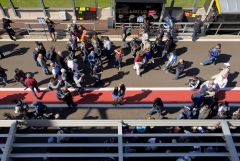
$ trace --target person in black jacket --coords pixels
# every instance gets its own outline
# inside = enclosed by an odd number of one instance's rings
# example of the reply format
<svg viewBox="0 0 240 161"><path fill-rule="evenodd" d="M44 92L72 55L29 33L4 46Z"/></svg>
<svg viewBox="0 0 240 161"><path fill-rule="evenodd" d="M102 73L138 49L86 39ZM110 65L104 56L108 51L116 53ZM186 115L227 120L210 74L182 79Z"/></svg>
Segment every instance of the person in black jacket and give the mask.
<svg viewBox="0 0 240 161"><path fill-rule="evenodd" d="M16 41L16 38L13 36L15 36L15 32L11 26L10 24L13 23L10 19L2 18L3 28L8 34L10 38L11 39L15 41Z"/></svg>
<svg viewBox="0 0 240 161"><path fill-rule="evenodd" d="M198 17L197 18L194 24L194 31L192 35L192 41L195 42L198 36L201 32L201 28L203 24L202 20L201 22L201 17L200 16Z"/></svg>
<svg viewBox="0 0 240 161"><path fill-rule="evenodd" d="M167 56L169 52L171 52L174 48L174 41L171 35L168 34L167 36L167 40L165 42L164 50L163 50L161 58L163 58Z"/></svg>

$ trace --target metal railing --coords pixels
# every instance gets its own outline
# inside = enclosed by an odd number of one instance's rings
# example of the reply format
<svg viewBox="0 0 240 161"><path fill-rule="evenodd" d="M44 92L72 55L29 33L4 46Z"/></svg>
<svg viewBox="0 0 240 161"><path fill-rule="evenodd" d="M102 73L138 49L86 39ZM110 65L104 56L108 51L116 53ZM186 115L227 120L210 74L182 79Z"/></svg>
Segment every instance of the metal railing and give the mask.
<svg viewBox="0 0 240 161"><path fill-rule="evenodd" d="M240 35L240 22L205 22L203 26L203 28L204 32L213 31L216 36L219 32L220 31L232 31L237 32L237 35ZM195 30L193 29L194 25L194 22L178 22L176 23L175 24L175 32L184 34L191 33ZM123 25L121 24L125 24L126 27L130 27L135 28L142 29L143 24L141 23L115 23L115 28L119 28ZM152 22L152 30L157 29L162 25L166 23L162 22ZM225 27L228 25L233 25L230 27Z"/></svg>
<svg viewBox="0 0 240 161"><path fill-rule="evenodd" d="M1 161L6 161L12 158L42 158L46 157L51 158L106 158L111 157L118 158L117 161L122 161L126 158L137 158L142 157L147 158L151 157L158 158L164 157L165 158L175 158L187 156L194 157L198 157L225 158L227 159L224 160L239 161L240 152L239 151L240 142L235 142L240 138L240 133L237 132L231 133L230 127L240 127L240 120L122 120L40 120L30 120L26 121L6 120L2 120L0 123L0 127L8 128L8 132L3 133L4 130L1 131L0 137L5 138L5 142L0 144L3 149L2 155L0 152ZM179 126L190 127L194 126L211 127L218 127L220 130L216 133L171 133L163 132L158 128L171 127ZM151 138L157 138L161 139L168 138L176 139L181 138L190 138L195 139L188 142L180 142L176 143L172 142L162 142L150 143L146 141L131 142L137 138L144 138L144 140ZM152 128L156 128L154 133L124 133L123 128L126 124L131 128L138 126L148 126ZM184 151L184 147L188 149L195 146L202 147L216 147L222 150L211 152L192 152L188 150ZM56 143L47 143L48 137L63 138L83 138L75 142ZM172 149L172 151L155 151L151 152L143 151L127 151L130 149L146 148L147 147L155 147L167 149ZM74 128L74 131L63 133L55 133L59 127L64 128ZM49 131L45 129L45 131L31 132L29 127L48 127ZM49 148L58 148L59 151L50 153ZM110 138L115 141L106 143L105 140L109 140ZM173 150L181 148L181 152ZM64 148L64 152L61 152L60 148ZM210 141L203 141L207 139L211 138ZM76 152L71 149L75 148ZM82 151L78 149L82 147ZM107 148L109 150L102 151ZM200 141L202 137L204 140ZM69 152L67 150L71 148Z"/></svg>

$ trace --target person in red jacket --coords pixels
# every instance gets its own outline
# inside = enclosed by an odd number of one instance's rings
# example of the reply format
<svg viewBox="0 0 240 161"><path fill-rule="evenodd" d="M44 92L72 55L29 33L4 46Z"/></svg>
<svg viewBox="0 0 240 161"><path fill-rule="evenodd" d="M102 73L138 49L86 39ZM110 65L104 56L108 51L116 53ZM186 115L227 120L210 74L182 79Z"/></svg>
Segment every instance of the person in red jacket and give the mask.
<svg viewBox="0 0 240 161"><path fill-rule="evenodd" d="M28 88L30 88L32 92L32 93L37 99L41 99L36 95L35 91L36 89L38 93L42 91L39 89L37 81L33 78L31 74L30 75L28 72L27 77L24 82L26 86L25 90Z"/></svg>

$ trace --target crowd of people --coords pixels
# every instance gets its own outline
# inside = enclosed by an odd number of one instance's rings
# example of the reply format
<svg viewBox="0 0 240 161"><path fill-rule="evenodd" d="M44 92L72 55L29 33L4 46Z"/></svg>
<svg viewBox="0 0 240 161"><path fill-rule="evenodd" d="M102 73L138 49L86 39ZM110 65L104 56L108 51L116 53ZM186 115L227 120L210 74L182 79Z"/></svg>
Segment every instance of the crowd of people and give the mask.
<svg viewBox="0 0 240 161"><path fill-rule="evenodd" d="M75 109L76 105L73 100L73 94L69 89L70 87L77 91L80 96L83 97L84 89L87 83L85 80L86 72L90 73L90 75L95 81L94 86L101 86L102 82L101 78L103 71L103 62L107 62L120 71L122 67L122 60L125 54L123 49L129 48L134 59L133 64L133 68L138 76L141 76L141 70L148 70L149 63L156 63L156 60L164 61L165 65L160 68L164 71L176 74L173 79L177 80L183 73L185 69L185 62L181 57L179 60L176 48L177 44L174 40L174 20L170 15L164 20L166 24L160 27L157 34L156 40L152 42L149 40L151 28L150 22L146 20L143 25L143 35L140 43L136 38L127 43L127 37L131 35L131 29L122 24L122 46L114 50L113 44L108 37L100 37L95 34L90 34L84 26L79 26L74 22L68 25L68 30L70 37L66 45L67 55L61 51L57 51L54 46L47 50L44 46L42 42L37 42L34 50L32 53L33 61L44 73L50 77L50 81L46 89L39 89L38 84L33 75L18 68L14 69L14 80L22 85L25 89L29 88L34 96L38 101L31 105L35 108L30 109L29 105L22 100L12 100L16 105L15 109L16 117L6 112L4 115L5 119L61 119L60 114L49 114L46 105L38 100L43 99L37 93L52 91L56 92L56 97L60 100L66 102L69 108ZM219 91L227 86L230 69L230 64L226 62L220 72L212 77L209 81L196 75L192 76L185 84L195 91L192 96L192 105L183 107L177 114L176 119L240 119L240 108L233 112L230 108L228 101L220 102L216 96ZM182 138L162 139L156 137L147 139L135 137L123 141L127 143L137 143L141 142L148 143L182 143L191 142L192 140L188 138ZM203 127L194 127L188 128L178 126L167 128L163 130L173 133L213 133L221 129L217 126L213 128ZM162 120L169 111L164 105L164 101L160 98L156 98L150 111L144 117L151 120L156 113ZM125 100L125 94L128 90L123 83L113 89L112 93L113 105L123 104ZM209 146L210 147L192 147L180 149L165 149L164 152L197 152L201 151L208 152L218 152L222 149ZM217 64L219 55L221 54L221 44L218 44L209 50L209 56L201 65ZM123 129L124 134L131 133L153 133L156 129L146 126L139 126L132 128L124 124ZM128 147L123 150L127 153L142 151L159 151L159 148L149 146L144 149ZM54 22L47 18L48 29L54 42L56 40ZM62 138L52 137L48 139L48 143L63 143L70 142L68 138ZM0 75L4 85L8 83L7 71L4 67L0 66ZM199 28L201 24L199 17L196 22L195 31L193 37L194 42L199 32ZM192 161L193 157L186 156L177 158L177 161ZM89 71L86 71L80 67L80 62L84 62L84 66L88 66ZM10 37L14 35L13 34L10 27L6 27ZM107 158L110 160L116 160L116 158ZM167 38L163 40L165 33ZM112 151L109 147L106 151ZM114 143L114 139L110 141ZM198 142L202 142L199 138Z"/></svg>

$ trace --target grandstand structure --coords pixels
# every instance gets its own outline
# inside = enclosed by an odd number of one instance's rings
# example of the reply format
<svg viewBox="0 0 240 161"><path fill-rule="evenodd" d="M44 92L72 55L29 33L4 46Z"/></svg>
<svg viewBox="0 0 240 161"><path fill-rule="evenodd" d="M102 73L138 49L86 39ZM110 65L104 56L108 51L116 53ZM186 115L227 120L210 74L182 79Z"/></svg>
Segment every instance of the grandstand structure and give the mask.
<svg viewBox="0 0 240 161"><path fill-rule="evenodd" d="M68 158L86 160L103 160L107 158L114 158L119 161L135 158L139 160L149 158L155 159L164 158L167 160L182 157L206 158L206 160L216 161L222 160L239 161L240 151L239 147L240 145L239 139L240 135L239 129L240 125L240 120L23 120L2 120L0 123L0 145L2 152L0 155L1 161L20 160L39 160L45 158L58 158L60 161ZM220 128L217 132L211 133L191 133L187 132L181 133L171 133L163 132L160 128L167 127L169 128L173 126L196 127ZM158 138L161 140L168 138L176 138L189 139L190 141L186 143L177 142L164 142L148 143L144 142L134 143L130 143L127 141L135 138ZM127 126L131 128L138 126L148 126L155 130L151 133L126 133L124 129ZM141 152L141 150L137 152L128 150L130 149L139 148L156 147L162 149L181 148L183 152L174 152L174 150L162 151ZM184 152L184 149L188 149L192 147L201 147L202 149L211 147L219 148L218 152L200 151ZM70 138L74 138L74 142L54 143L47 142L51 136L57 139ZM56 132L61 128L68 128L68 132ZM43 129L38 129L38 127L44 127ZM58 150L54 152L54 148L57 148Z"/></svg>

